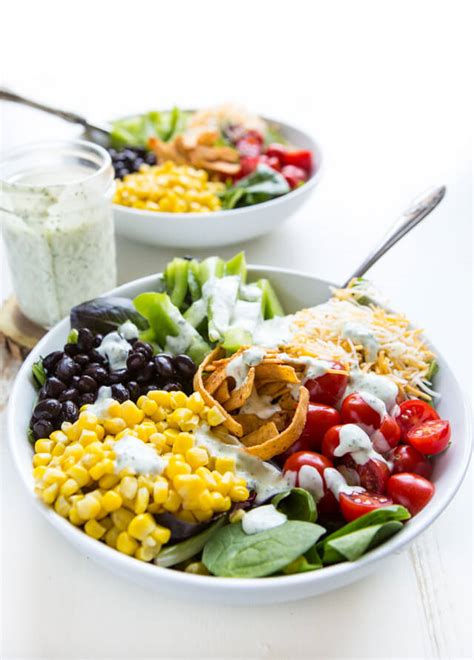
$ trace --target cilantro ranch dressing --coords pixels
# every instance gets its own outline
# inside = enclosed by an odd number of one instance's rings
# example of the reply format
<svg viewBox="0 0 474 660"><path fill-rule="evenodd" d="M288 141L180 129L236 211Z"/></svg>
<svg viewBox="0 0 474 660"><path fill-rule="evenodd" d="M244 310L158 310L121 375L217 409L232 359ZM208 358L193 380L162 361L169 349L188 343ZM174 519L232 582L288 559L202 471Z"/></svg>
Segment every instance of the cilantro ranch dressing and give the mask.
<svg viewBox="0 0 474 660"><path fill-rule="evenodd" d="M120 325L118 329L119 334L123 337L128 341L139 338L139 332L137 327L132 321L128 320Z"/></svg>
<svg viewBox="0 0 474 660"><path fill-rule="evenodd" d="M115 401L112 397L112 392L111 387L107 386L101 386L98 391L98 394L95 402L87 407L87 412L94 414L100 422L108 416L109 412L110 405Z"/></svg>
<svg viewBox="0 0 474 660"><path fill-rule="evenodd" d="M339 431L339 444L334 451L334 455L339 458L349 453L354 461L359 465L363 465L371 459L375 459L386 462L382 455L381 455L373 449L372 441L366 432L356 424L344 424Z"/></svg>
<svg viewBox="0 0 474 660"><path fill-rule="evenodd" d="M362 492L366 490L358 486L350 486L346 481L343 475L334 468L325 468L323 475L327 487L333 494L337 501L341 493L349 494Z"/></svg>
<svg viewBox="0 0 474 660"><path fill-rule="evenodd" d="M126 368L127 360L129 354L132 348L131 344L120 334L117 332L111 332L105 336L97 350L100 354L108 360L109 366L112 372L113 371Z"/></svg>
<svg viewBox="0 0 474 660"><path fill-rule="evenodd" d="M123 468L130 468L134 470L136 474L161 474L166 466L166 461L159 455L154 447L131 435L125 435L115 443L113 449L116 455L115 464L115 473L119 473Z"/></svg>
<svg viewBox="0 0 474 660"><path fill-rule="evenodd" d="M113 287L116 280L115 249L111 200L113 192L113 170L109 155L101 147L80 141L37 143L10 152L2 164L2 187L1 214L3 234L16 297L25 316L42 326L50 327L68 314L71 307L96 296Z"/></svg>
<svg viewBox="0 0 474 660"><path fill-rule="evenodd" d="M273 504L258 507L244 513L244 516L242 520L242 528L245 534L249 535L259 533L279 526L283 524L287 521L287 516L283 513L278 511Z"/></svg>
<svg viewBox="0 0 474 660"><path fill-rule="evenodd" d="M254 367L262 362L266 354L265 350L263 348L255 346L247 349L230 361L226 366L226 375L233 378L235 382L235 388L241 387L247 377L250 367Z"/></svg>
<svg viewBox="0 0 474 660"><path fill-rule="evenodd" d="M292 335L291 325L293 316L285 316L283 317L277 317L263 321L255 328L253 335L254 343L263 346L270 348L274 348L289 342Z"/></svg>
<svg viewBox="0 0 474 660"><path fill-rule="evenodd" d="M316 503L324 496L324 484L322 476L314 466L304 465L299 469L298 476L298 483L300 487L308 491L313 497Z"/></svg>
<svg viewBox="0 0 474 660"><path fill-rule="evenodd" d="M242 414L256 415L259 419L268 419L277 413L281 411L280 405L271 403L272 399L271 395L263 395L259 396L255 388L253 388L250 397L246 400L245 404L241 407L240 412Z"/></svg>
<svg viewBox="0 0 474 660"><path fill-rule="evenodd" d="M359 395L369 407L379 414L381 421L386 416L387 410L384 401L378 397L369 392L362 390L358 392Z"/></svg>
<svg viewBox="0 0 474 660"><path fill-rule="evenodd" d="M396 404L396 400L398 393L398 389L395 383L387 377L372 373L365 373L357 369L351 371L349 382L343 398L354 392L363 392L371 394L381 400L385 405L386 409L390 412Z"/></svg>
<svg viewBox="0 0 474 660"><path fill-rule="evenodd" d="M344 325L341 337L349 339L355 344L360 344L364 347L365 357L368 362L373 362L377 359L377 355L380 347L379 343L372 332L364 324L356 322L348 321Z"/></svg>

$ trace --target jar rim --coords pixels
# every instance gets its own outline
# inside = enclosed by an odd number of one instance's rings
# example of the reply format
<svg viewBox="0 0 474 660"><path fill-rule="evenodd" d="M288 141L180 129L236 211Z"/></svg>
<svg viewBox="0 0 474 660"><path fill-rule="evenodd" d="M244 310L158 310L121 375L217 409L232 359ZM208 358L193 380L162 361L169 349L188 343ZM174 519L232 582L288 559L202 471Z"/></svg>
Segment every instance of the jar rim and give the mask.
<svg viewBox="0 0 474 660"><path fill-rule="evenodd" d="M6 164L15 159L28 154L36 150L44 150L77 149L81 149L85 152L92 152L99 156L100 160L97 164L97 169L73 182L63 183L55 183L50 185L56 187L65 187L70 185L81 184L91 180L104 174L108 168L112 168L112 163L110 155L105 148L95 143L89 141L77 139L69 139L65 140L42 140L26 143L12 148L6 151L1 155L0 162L0 182L21 189L29 190L44 187L40 184L35 184L16 182L13 183L3 176L2 170Z"/></svg>

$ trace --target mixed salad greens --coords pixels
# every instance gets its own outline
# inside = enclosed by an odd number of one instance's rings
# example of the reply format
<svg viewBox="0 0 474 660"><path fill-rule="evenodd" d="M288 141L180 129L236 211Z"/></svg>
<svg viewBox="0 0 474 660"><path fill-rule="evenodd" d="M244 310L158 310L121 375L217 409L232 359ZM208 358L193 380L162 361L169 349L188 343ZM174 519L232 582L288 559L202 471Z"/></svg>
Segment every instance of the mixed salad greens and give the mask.
<svg viewBox="0 0 474 660"><path fill-rule="evenodd" d="M243 252L229 260L176 258L169 263L153 289L134 298L98 298L71 309L71 332L65 345L36 362L32 374L39 391L28 434L34 443L33 472L38 496L58 513L95 539L137 559L194 574L247 578L287 575L317 570L339 562L354 561L400 531L409 519L427 505L433 495L432 457L449 447L450 427L433 408L434 355L405 318L376 305L369 284L359 280L346 289L336 290L327 303L286 316L276 292L267 278L249 282ZM403 345L394 348L393 333Z"/></svg>

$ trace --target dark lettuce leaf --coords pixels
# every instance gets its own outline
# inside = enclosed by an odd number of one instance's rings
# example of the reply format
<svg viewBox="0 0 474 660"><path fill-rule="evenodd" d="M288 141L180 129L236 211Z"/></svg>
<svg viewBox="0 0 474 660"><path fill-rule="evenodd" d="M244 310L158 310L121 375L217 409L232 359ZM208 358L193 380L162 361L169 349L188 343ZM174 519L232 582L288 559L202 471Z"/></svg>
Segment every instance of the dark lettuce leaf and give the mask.
<svg viewBox="0 0 474 660"><path fill-rule="evenodd" d="M145 330L149 327L148 322L135 308L131 299L120 297L101 297L85 302L72 308L70 314L70 319L71 327L76 329L87 328L96 333L105 334L116 330L122 324L127 321L133 322L139 330Z"/></svg>
<svg viewBox="0 0 474 660"><path fill-rule="evenodd" d="M202 523L190 523L180 520L170 513L166 512L155 516L157 523L171 530L171 542L181 541L197 534L209 526L210 522Z"/></svg>

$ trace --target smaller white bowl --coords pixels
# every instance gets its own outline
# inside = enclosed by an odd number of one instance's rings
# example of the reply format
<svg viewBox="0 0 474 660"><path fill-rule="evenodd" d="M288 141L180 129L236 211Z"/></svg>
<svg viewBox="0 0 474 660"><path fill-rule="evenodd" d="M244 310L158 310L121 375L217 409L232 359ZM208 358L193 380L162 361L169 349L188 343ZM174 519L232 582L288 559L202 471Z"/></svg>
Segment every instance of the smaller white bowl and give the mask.
<svg viewBox="0 0 474 660"><path fill-rule="evenodd" d="M313 173L305 184L287 194L264 203L235 209L205 213L173 213L157 212L135 209L115 204L114 209L115 228L118 233L132 240L152 245L185 248L200 248L221 246L248 240L272 231L284 222L304 204L320 181L323 160L320 146L312 137L290 125L265 118L269 123L277 125L286 139L297 148L310 150L313 155Z"/></svg>

